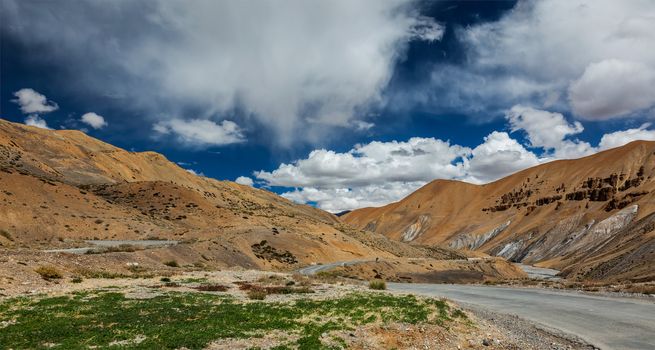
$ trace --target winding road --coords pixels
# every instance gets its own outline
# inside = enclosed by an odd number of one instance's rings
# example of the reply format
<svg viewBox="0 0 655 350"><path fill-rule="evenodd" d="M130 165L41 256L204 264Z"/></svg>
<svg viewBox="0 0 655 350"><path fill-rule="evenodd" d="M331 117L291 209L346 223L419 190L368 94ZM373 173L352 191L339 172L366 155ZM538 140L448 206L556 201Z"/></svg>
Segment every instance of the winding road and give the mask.
<svg viewBox="0 0 655 350"><path fill-rule="evenodd" d="M549 328L575 336L601 349L655 349L655 301L630 298L599 296L567 291L560 291L536 288L520 288L465 285L388 283L389 290L433 297L445 297L463 304L484 308L497 313L512 314ZM298 271L303 274L310 275L340 266L359 264L363 261L351 261L319 265L312 265ZM541 274L550 272L538 271L530 271Z"/></svg>

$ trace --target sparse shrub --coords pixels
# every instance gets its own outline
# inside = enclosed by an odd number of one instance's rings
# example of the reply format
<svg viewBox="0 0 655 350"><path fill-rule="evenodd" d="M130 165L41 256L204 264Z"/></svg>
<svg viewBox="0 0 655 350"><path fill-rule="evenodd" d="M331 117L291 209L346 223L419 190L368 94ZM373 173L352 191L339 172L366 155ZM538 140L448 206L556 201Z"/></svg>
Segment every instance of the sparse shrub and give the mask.
<svg viewBox="0 0 655 350"><path fill-rule="evenodd" d="M0 229L0 236L2 236L9 240L9 241L13 241L14 239L12 235L7 231L3 229Z"/></svg>
<svg viewBox="0 0 655 350"><path fill-rule="evenodd" d="M179 268L179 265L177 261L175 260L172 260L164 262L164 265L171 267L177 268L178 266Z"/></svg>
<svg viewBox="0 0 655 350"><path fill-rule="evenodd" d="M93 222L95 222L95 224L102 224L104 221L101 219L97 219Z"/></svg>
<svg viewBox="0 0 655 350"><path fill-rule="evenodd" d="M128 270L133 273L142 273L148 270L144 267L139 265L131 265L127 267Z"/></svg>
<svg viewBox="0 0 655 350"><path fill-rule="evenodd" d="M376 280L371 280L369 283L369 289L378 290L386 290L386 283L384 280L378 279L374 279Z"/></svg>
<svg viewBox="0 0 655 350"><path fill-rule="evenodd" d="M217 284L204 284L194 288L195 289L199 291L213 291L224 292L228 290L228 287L223 285Z"/></svg>
<svg viewBox="0 0 655 350"><path fill-rule="evenodd" d="M53 266L40 266L34 271L37 273L45 280L61 279L63 277L62 273Z"/></svg>
<svg viewBox="0 0 655 350"><path fill-rule="evenodd" d="M77 276L76 276L71 279L72 284L73 283L80 283L84 280L81 277Z"/></svg>
<svg viewBox="0 0 655 350"><path fill-rule="evenodd" d="M254 300L263 300L265 299L267 295L266 291L259 289L252 289L247 292L247 294L248 298Z"/></svg>
<svg viewBox="0 0 655 350"><path fill-rule="evenodd" d="M171 279L168 277L163 277L159 279L161 280L159 281L164 282L171 282Z"/></svg>
<svg viewBox="0 0 655 350"><path fill-rule="evenodd" d="M455 318L459 318L466 319L468 318L466 314L460 309L455 309L451 314L452 317Z"/></svg>

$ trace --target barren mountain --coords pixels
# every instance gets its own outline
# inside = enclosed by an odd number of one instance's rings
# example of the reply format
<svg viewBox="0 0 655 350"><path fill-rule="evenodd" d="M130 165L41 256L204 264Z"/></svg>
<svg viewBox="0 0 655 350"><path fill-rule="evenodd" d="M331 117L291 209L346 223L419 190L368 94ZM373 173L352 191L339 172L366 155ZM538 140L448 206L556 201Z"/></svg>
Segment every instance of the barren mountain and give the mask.
<svg viewBox="0 0 655 350"><path fill-rule="evenodd" d="M61 131L45 130L0 120L0 226L4 233L0 238L0 244L9 247L49 248L68 247L83 240L130 240L157 239L183 240L194 245L195 254L180 254L180 259L185 262L220 260L223 264L259 267L270 267L330 260L346 260L375 255L385 256L385 252L365 245L337 230L338 220L329 213L304 205L297 205L270 192L226 181L218 181L189 173L159 154L152 152L129 152L92 138L79 131Z"/></svg>
<svg viewBox="0 0 655 350"><path fill-rule="evenodd" d="M355 260L421 258L431 260L465 258L451 249L426 248L396 241L342 224L336 216L310 206L295 204L270 192L226 181L220 181L191 174L155 152L129 152L92 138L79 131L61 130L46 130L0 120L0 254L3 262L16 262L16 266L6 265L6 279L14 278L20 268L34 274L32 266L46 261L72 271L82 267L125 270L126 263L156 269L171 261L179 265L215 268L234 266L259 269L292 270L307 264ZM111 248L109 253L75 256L67 253L49 253L44 251L89 247L89 239L104 242L126 241L125 246ZM142 250L143 246L130 246L132 241L140 243L146 240L172 240L180 243L163 248ZM521 276L521 272L507 263L493 262L505 270L484 275L494 277Z"/></svg>
<svg viewBox="0 0 655 350"><path fill-rule="evenodd" d="M436 244L447 245L453 248L475 250L521 262L560 269L565 276L586 279L646 281L655 279L655 178L655 142L638 141L580 159L554 161L521 171L492 183L477 185L455 181L436 180L426 185L402 200L379 208L364 208L345 214L341 219L359 228L382 234L395 240L429 245Z"/></svg>

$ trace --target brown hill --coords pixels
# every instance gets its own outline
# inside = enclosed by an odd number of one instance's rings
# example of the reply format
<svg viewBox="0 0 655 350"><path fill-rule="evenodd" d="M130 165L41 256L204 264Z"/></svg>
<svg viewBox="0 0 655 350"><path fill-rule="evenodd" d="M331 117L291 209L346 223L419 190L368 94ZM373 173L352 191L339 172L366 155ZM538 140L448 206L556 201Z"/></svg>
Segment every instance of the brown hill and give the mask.
<svg viewBox="0 0 655 350"><path fill-rule="evenodd" d="M592 279L655 280L655 192L655 142L640 141L580 159L555 161L524 170L489 184L476 185L455 181L435 180L398 202L379 208L364 208L345 214L341 219L357 227L379 233L396 240L424 244L446 244L453 248L477 250L517 261L560 269L569 277Z"/></svg>
<svg viewBox="0 0 655 350"><path fill-rule="evenodd" d="M310 206L295 204L270 192L226 181L218 181L189 173L159 154L151 152L129 152L92 138L78 131L41 129L0 120L0 263L0 291L8 285L29 285L40 279L33 270L43 264L51 264L73 275L97 276L154 273L170 270L164 263L202 269L207 268L240 267L261 269L292 270L308 264L355 260L393 261L393 272L411 268L413 273L424 273L440 265L436 260L447 259L455 262L446 265L451 269L462 261L460 268L479 271L480 279L523 276L522 271L500 259L473 265L466 262L465 256L451 249L429 248L403 243L344 225L333 215ZM127 240L123 246L93 249L94 254L79 255L71 254L70 248L88 248L92 243L87 240L99 240L103 244ZM142 249L143 240L177 240L174 246ZM409 263L407 258L422 259L424 267ZM66 252L47 252L62 249Z"/></svg>
<svg viewBox="0 0 655 350"><path fill-rule="evenodd" d="M45 130L0 120L0 228L6 233L0 237L0 244L5 246L48 249L69 247L90 239L113 240L173 239L193 243L196 254L180 256L183 262L217 261L223 264L257 267L283 267L296 261L302 263L355 259L367 256L389 254L376 248L367 246L337 229L338 221L333 215L309 206L295 204L270 192L230 182L195 176L154 152L129 152L92 138L79 131L61 131Z"/></svg>

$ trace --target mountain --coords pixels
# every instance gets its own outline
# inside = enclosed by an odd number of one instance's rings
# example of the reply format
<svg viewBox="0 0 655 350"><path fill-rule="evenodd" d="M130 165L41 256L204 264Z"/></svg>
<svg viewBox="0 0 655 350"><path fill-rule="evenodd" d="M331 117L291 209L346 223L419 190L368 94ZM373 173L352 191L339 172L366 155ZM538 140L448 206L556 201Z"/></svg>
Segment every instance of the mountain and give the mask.
<svg viewBox="0 0 655 350"><path fill-rule="evenodd" d="M154 272L166 268L164 263L174 261L176 265L212 268L236 267L279 270L293 270L305 265L340 261L380 259L392 261L395 269L406 266L419 273L428 269L433 260L448 259L461 260L464 256L450 249L429 248L406 244L353 228L340 222L336 216L310 206L296 204L269 191L194 175L155 152L129 152L72 130L47 130L0 120L0 262L0 283L18 283L20 270L37 281L33 268L47 262L74 273L83 268L106 272L125 273L135 266ZM99 254L72 255L69 248L89 248L89 240L111 241L126 240L125 245ZM522 274L507 263L496 261L487 265L500 267L496 270L476 266L485 276ZM162 248L142 249L138 244L145 240L175 240L178 244ZM409 264L405 258L422 258L426 267L419 269L415 263ZM65 249L64 253L46 251Z"/></svg>
<svg viewBox="0 0 655 350"><path fill-rule="evenodd" d="M521 171L492 183L477 185L456 181L436 180L419 189L402 200L379 208L364 208L345 214L341 219L356 227L384 235L395 240L428 245L446 245L452 248L475 250L516 261L562 270L563 275L575 279L647 281L655 278L655 142L639 141L579 159L554 161Z"/></svg>

